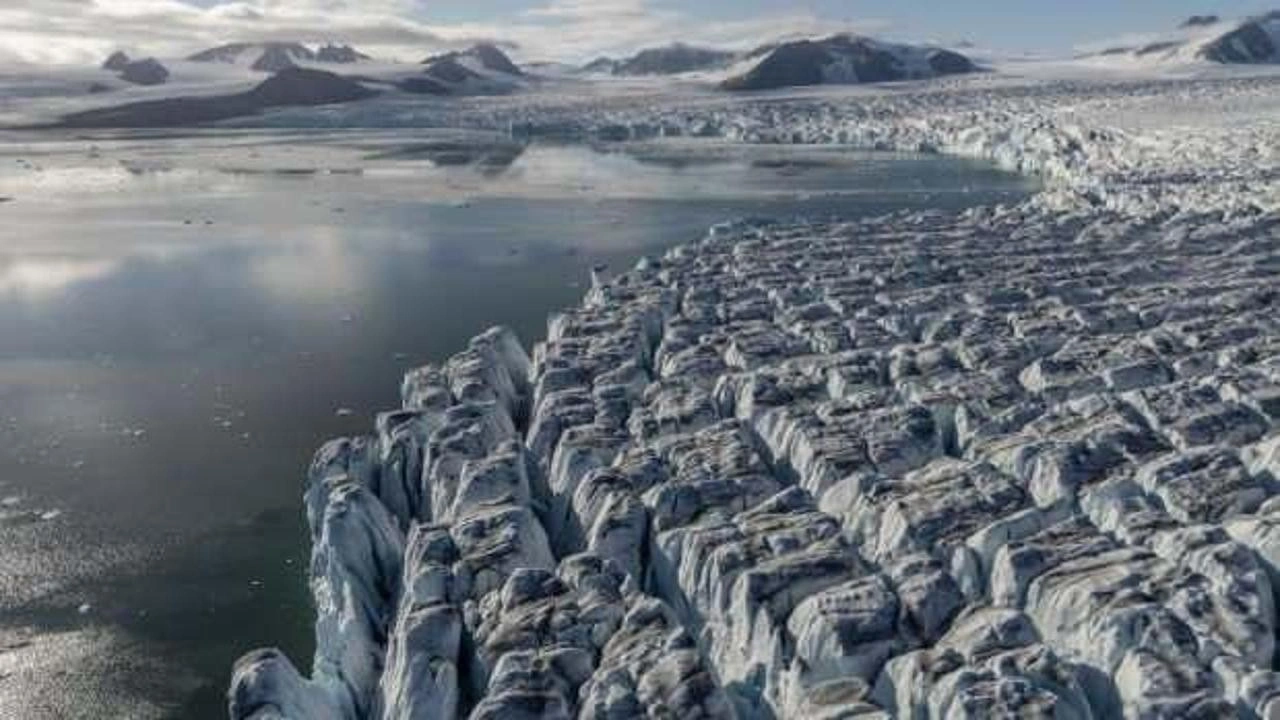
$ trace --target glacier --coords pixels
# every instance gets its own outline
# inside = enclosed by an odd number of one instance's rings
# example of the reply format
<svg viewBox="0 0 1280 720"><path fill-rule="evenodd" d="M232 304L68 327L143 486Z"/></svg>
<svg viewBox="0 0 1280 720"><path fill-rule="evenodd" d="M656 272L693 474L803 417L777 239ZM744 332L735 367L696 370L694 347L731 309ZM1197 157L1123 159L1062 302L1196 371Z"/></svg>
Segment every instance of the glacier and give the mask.
<svg viewBox="0 0 1280 720"><path fill-rule="evenodd" d="M232 720L504 718L1219 718L1280 716L1280 674L1275 672L1280 552L1280 76L1263 71L1160 78L967 77L921 86L816 91L732 99L704 96L528 97L422 108L395 120L498 129L518 135L622 139L713 136L749 143L828 143L973 156L1045 178L1045 190L1024 204L835 221L735 221L613 277L595 276L580 305L550 318L546 337L528 352L509 330L491 329L445 362L410 372L401 385L401 407L378 416L369 435L332 441L318 452L305 487L318 646L308 679L279 651L257 650L237 662L228 699ZM375 104L332 109L334 123L379 110Z"/></svg>

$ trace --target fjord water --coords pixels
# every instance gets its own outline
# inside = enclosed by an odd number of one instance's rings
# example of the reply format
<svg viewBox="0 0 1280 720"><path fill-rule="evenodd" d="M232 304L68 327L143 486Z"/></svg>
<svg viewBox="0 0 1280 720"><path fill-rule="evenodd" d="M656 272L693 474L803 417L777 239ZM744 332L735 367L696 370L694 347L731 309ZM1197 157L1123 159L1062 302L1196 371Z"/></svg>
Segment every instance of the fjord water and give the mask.
<svg viewBox="0 0 1280 720"><path fill-rule="evenodd" d="M640 257L698 238L714 223L742 216L865 216L901 209L954 208L1019 200L1033 190L1029 182L978 163L934 157L866 154L835 148L754 148L686 142L601 150L580 146L518 146L497 138L450 134L247 133L224 131L189 135L0 138L0 358L0 601L0 718L222 717L229 666L240 653L263 644L277 644L305 667L311 655L311 618L306 584L307 544L300 503L303 475L313 449L329 437L364 432L373 413L396 406L398 378L407 368L444 359L490 325L507 324L530 344L544 334L546 314L580 299L592 267L624 268Z"/></svg>

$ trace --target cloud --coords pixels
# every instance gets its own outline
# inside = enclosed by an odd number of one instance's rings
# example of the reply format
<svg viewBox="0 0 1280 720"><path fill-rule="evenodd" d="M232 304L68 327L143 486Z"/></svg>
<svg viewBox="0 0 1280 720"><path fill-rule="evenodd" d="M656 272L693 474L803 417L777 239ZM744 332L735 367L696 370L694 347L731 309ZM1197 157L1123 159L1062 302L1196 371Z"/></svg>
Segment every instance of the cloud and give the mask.
<svg viewBox="0 0 1280 720"><path fill-rule="evenodd" d="M237 0L233 2L207 1L203 7L178 0L3 0L0 4L0 53L16 59L42 63L80 63L98 61L108 52L121 48L138 53L168 57L182 56L211 45L230 41L293 40L312 42L342 40L389 52L411 51L413 57L442 42L440 37L414 15L418 3L408 0Z"/></svg>
<svg viewBox="0 0 1280 720"><path fill-rule="evenodd" d="M554 0L547 5L532 8L523 12L524 16L539 18L563 18L577 20L632 18L643 18L653 13L644 0Z"/></svg>
<svg viewBox="0 0 1280 720"><path fill-rule="evenodd" d="M678 42L713 45L733 49L748 49L766 42L793 36L809 36L848 32L875 32L888 26L881 21L834 21L808 11L794 10L732 20L707 20L697 18L685 11L655 6L647 0L551 0L546 4L532 8L521 14L526 23L507 26L507 32L523 46L551 57L586 58L601 54L626 54L642 48ZM548 36L554 39L554 48L546 45Z"/></svg>
<svg viewBox="0 0 1280 720"><path fill-rule="evenodd" d="M337 41L351 43L376 56L412 60L439 50L481 40L498 41L520 49L523 59L579 60L599 54L622 54L647 46L677 41L745 47L785 35L811 35L847 30L875 31L881 25L834 23L805 11L791 11L756 18L721 21L697 20L686 11L655 6L648 0L530 0L531 6L508 17L498 17L466 23L432 23L429 4L423 0L0 0L0 57L40 63L95 63L115 49L174 58L228 41L293 40L310 43Z"/></svg>

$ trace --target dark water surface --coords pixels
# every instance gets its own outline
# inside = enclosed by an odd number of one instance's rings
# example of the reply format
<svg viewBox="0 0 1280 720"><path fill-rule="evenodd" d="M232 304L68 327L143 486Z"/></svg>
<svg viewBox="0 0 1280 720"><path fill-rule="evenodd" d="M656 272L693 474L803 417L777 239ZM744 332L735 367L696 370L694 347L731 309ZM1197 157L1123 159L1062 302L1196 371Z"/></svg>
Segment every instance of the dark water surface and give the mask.
<svg viewBox="0 0 1280 720"><path fill-rule="evenodd" d="M306 668L312 649L300 483L311 453L327 437L369 431L373 413L396 406L398 379L407 368L443 359L494 323L510 325L530 344L543 334L547 313L578 301L591 266L626 267L640 257L700 237L711 224L745 215L868 215L904 208L954 208L1021 199L1034 189L1028 182L976 163L931 157L880 155L811 148L749 150L688 144L603 153L580 147L518 147L470 136L217 133L155 138L0 138L0 206L0 467L0 672L0 718L219 718L231 661L251 647L276 643Z"/></svg>

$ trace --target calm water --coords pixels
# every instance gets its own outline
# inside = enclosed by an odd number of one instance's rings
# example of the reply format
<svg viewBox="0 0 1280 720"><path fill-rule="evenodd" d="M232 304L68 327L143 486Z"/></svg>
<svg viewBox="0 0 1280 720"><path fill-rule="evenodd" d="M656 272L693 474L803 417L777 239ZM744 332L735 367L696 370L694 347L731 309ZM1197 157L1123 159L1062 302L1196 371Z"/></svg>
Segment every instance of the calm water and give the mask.
<svg viewBox="0 0 1280 720"><path fill-rule="evenodd" d="M303 472L313 450L327 437L368 431L374 412L395 406L399 376L410 367L443 359L491 324L508 324L530 343L542 335L547 313L577 301L592 265L620 267L701 235L712 223L745 215L864 215L908 207L958 207L1019 199L1032 190L1026 181L965 161L808 148L746 150L714 145L648 146L606 153L579 147L517 147L471 135L224 134L100 139L0 137L0 206L0 465L0 689L0 718L221 718L229 665L240 653L263 644L278 644L304 666L310 661L312 621L304 576L306 556L299 498Z"/></svg>

